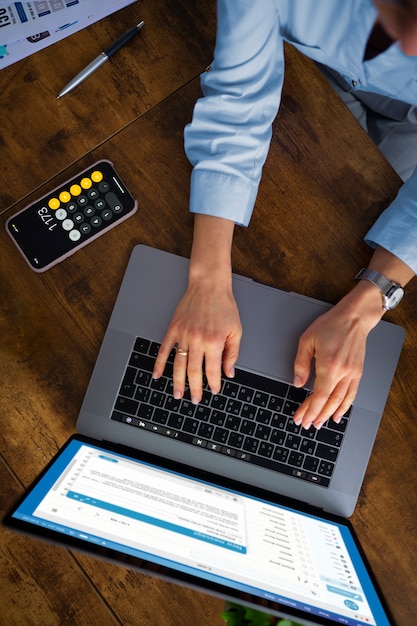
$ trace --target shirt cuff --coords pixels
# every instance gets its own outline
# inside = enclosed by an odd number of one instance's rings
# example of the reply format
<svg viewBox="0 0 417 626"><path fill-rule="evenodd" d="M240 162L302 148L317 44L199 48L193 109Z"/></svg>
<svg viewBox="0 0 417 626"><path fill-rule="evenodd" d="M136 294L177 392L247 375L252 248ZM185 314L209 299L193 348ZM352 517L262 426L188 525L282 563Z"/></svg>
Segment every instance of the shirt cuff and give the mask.
<svg viewBox="0 0 417 626"><path fill-rule="evenodd" d="M402 261L417 274L417 169L409 180L404 183L394 201L381 215L365 236L365 242L374 248L378 245L387 250Z"/></svg>
<svg viewBox="0 0 417 626"><path fill-rule="evenodd" d="M248 226L253 210L258 190L258 186L245 181L236 176L226 174L208 170L193 169L191 176L190 201L190 212L199 213L232 220L239 225Z"/></svg>

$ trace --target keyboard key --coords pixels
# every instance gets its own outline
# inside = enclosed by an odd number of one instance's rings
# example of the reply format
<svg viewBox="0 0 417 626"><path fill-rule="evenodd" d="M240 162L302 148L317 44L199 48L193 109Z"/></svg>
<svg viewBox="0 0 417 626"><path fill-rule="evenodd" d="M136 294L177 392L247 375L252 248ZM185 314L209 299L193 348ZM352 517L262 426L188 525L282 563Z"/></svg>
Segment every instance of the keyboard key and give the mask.
<svg viewBox="0 0 417 626"><path fill-rule="evenodd" d="M261 391L255 391L253 399L253 404L257 406L259 406L265 408L267 407L269 398L268 394L260 392Z"/></svg>
<svg viewBox="0 0 417 626"><path fill-rule="evenodd" d="M272 429L270 439L271 442L277 445L282 446L284 445L287 434L281 430L276 429Z"/></svg>
<svg viewBox="0 0 417 626"><path fill-rule="evenodd" d="M288 433L285 443L286 447L290 448L291 449L298 450L300 446L301 442L301 437L290 433L289 435Z"/></svg>
<svg viewBox="0 0 417 626"><path fill-rule="evenodd" d="M152 377L150 377L150 379L149 384L152 389L159 391L165 391L165 388L169 380L165 377L163 376L158 379L152 379Z"/></svg>
<svg viewBox="0 0 417 626"><path fill-rule="evenodd" d="M255 421L243 419L241 423L240 428L240 432L244 433L244 434L252 436L254 434L256 427L256 423L254 422Z"/></svg>
<svg viewBox="0 0 417 626"><path fill-rule="evenodd" d="M273 458L277 461L284 463L287 461L289 454L290 453L288 449L283 447L277 446L273 454Z"/></svg>
<svg viewBox="0 0 417 626"><path fill-rule="evenodd" d="M140 385L148 387L151 383L152 377L151 373L146 371L140 370L136 370L135 384Z"/></svg>
<svg viewBox="0 0 417 626"><path fill-rule="evenodd" d="M168 411L164 410L165 409L156 408L152 417L152 421L159 424L166 424L168 420L169 415Z"/></svg>
<svg viewBox="0 0 417 626"><path fill-rule="evenodd" d="M154 413L154 407L146 403L141 402L138 409L137 413L138 417L149 420L152 418L152 414Z"/></svg>
<svg viewBox="0 0 417 626"><path fill-rule="evenodd" d="M171 414L168 420L168 426L169 426L174 429L180 430L184 421L184 417L182 415L178 414Z"/></svg>
<svg viewBox="0 0 417 626"><path fill-rule="evenodd" d="M228 445L238 449L242 446L244 439L244 435L240 433L236 432L233 432L229 434Z"/></svg>
<svg viewBox="0 0 417 626"><path fill-rule="evenodd" d="M210 408L206 406L202 405L198 405L195 412L195 417L200 420L203 421L209 421L212 412Z"/></svg>
<svg viewBox="0 0 417 626"><path fill-rule="evenodd" d="M201 424L196 420L191 418L187 418L184 420L183 429L184 431L189 433L196 434L199 426Z"/></svg>
<svg viewBox="0 0 417 626"><path fill-rule="evenodd" d="M318 467L320 462L318 458L311 456L306 456L306 457L303 464L304 469L305 469L313 473L317 472Z"/></svg>
<svg viewBox="0 0 417 626"><path fill-rule="evenodd" d="M268 403L268 409L278 412L282 412L283 407L284 403L284 398L276 396L271 396Z"/></svg>
<svg viewBox="0 0 417 626"><path fill-rule="evenodd" d="M132 367L128 367L124 376L120 390L121 394L128 397L133 397L136 389L135 381L136 373L136 369Z"/></svg>
<svg viewBox="0 0 417 626"><path fill-rule="evenodd" d="M135 342L134 346L134 350L137 352L144 353L142 354L147 354L151 343L148 339L138 337Z"/></svg>
<svg viewBox="0 0 417 626"><path fill-rule="evenodd" d="M321 428L317 433L316 437L317 441L328 444L335 447L340 447L343 437L342 433L326 428Z"/></svg>
<svg viewBox="0 0 417 626"><path fill-rule="evenodd" d="M248 436L246 436L245 439L243 446L242 446L244 450L251 453L251 454L255 454L257 450L259 442L258 439Z"/></svg>
<svg viewBox="0 0 417 626"><path fill-rule="evenodd" d="M180 413L185 416L190 417L194 416L194 415L196 411L196 405L187 400L183 400L179 410Z"/></svg>
<svg viewBox="0 0 417 626"><path fill-rule="evenodd" d="M198 429L198 435L206 439L210 439L212 436L214 429L214 425L206 422L202 422L204 423L201 423Z"/></svg>
<svg viewBox="0 0 417 626"><path fill-rule="evenodd" d="M227 399L225 396L219 394L217 395L213 395L212 398L210 405L213 408L221 410L225 410Z"/></svg>
<svg viewBox="0 0 417 626"><path fill-rule="evenodd" d="M213 410L212 412L211 410L210 422L218 426L224 426L225 424L227 415L223 411Z"/></svg>
<svg viewBox="0 0 417 626"><path fill-rule="evenodd" d="M238 399L246 403L251 403L253 398L254 393L254 389L253 389L243 386L239 389L238 395Z"/></svg>
<svg viewBox="0 0 417 626"><path fill-rule="evenodd" d="M329 446L319 443L317 446L315 453L316 456L322 459L325 459L333 462L337 461L336 460L340 449L333 447Z"/></svg>
<svg viewBox="0 0 417 626"><path fill-rule="evenodd" d="M313 455L317 446L317 443L308 439L303 438L301 443L300 450L304 453L308 455Z"/></svg>
<svg viewBox="0 0 417 626"><path fill-rule="evenodd" d="M284 404L283 410L282 412L286 415L292 417L293 417L295 413L299 406L297 403L290 401L287 400Z"/></svg>
<svg viewBox="0 0 417 626"><path fill-rule="evenodd" d="M347 417L343 417L338 425L332 418L328 423L327 426L329 429L344 433L346 429L348 424L348 420Z"/></svg>
<svg viewBox="0 0 417 626"><path fill-rule="evenodd" d="M154 406L161 407L163 407L165 402L165 395L162 393L158 391L152 391L150 396L149 399L149 403Z"/></svg>
<svg viewBox="0 0 417 626"><path fill-rule="evenodd" d="M151 342L149 347L148 352L151 357L156 358L160 347L160 344L155 342ZM172 362L172 357L171 360Z"/></svg>
<svg viewBox="0 0 417 626"><path fill-rule="evenodd" d="M272 411L265 409L260 408L257 412L256 417L256 422L263 424L269 424L271 420L272 416Z"/></svg>
<svg viewBox="0 0 417 626"><path fill-rule="evenodd" d="M226 412L235 415L239 415L242 407L242 402L238 400L230 399L229 399L226 404L225 409Z"/></svg>
<svg viewBox="0 0 417 626"><path fill-rule="evenodd" d="M308 394L307 390L303 388L298 388L291 386L290 385L287 396L288 400L294 401L295 402L299 404L302 404L306 398Z"/></svg>
<svg viewBox="0 0 417 626"><path fill-rule="evenodd" d="M255 437L261 440L265 440L265 441L269 439L271 432L272 428L268 426L263 424L261 424L257 426L255 433Z"/></svg>
<svg viewBox="0 0 417 626"><path fill-rule="evenodd" d="M241 416L244 418L254 420L257 412L257 408L249 404L245 403L242 406Z"/></svg>
<svg viewBox="0 0 417 626"><path fill-rule="evenodd" d="M289 454L288 461L289 464L298 467L302 467L302 465L304 460L304 456L302 453L293 451Z"/></svg>
<svg viewBox="0 0 417 626"><path fill-rule="evenodd" d="M139 402L132 399L130 399L120 396L116 401L115 405L115 409L129 414L135 416L139 406Z"/></svg>
<svg viewBox="0 0 417 626"><path fill-rule="evenodd" d="M239 385L233 382L226 380L223 387L222 394L230 398L237 398L239 390Z"/></svg>
<svg viewBox="0 0 417 626"><path fill-rule="evenodd" d="M290 418L287 422L285 430L290 433L299 434L302 428L301 426L295 424L293 420L291 419Z"/></svg>
<svg viewBox="0 0 417 626"><path fill-rule="evenodd" d="M218 427L216 427L214 431L212 439L217 442L225 444L227 441L229 435L229 431L224 428Z"/></svg>
<svg viewBox="0 0 417 626"><path fill-rule="evenodd" d="M334 464L327 461L321 461L318 468L318 473L322 475L327 477L331 477L334 469Z"/></svg>
<svg viewBox="0 0 417 626"><path fill-rule="evenodd" d="M287 421L288 419L286 416L275 413L272 415L271 422L271 426L278 429L283 430L286 428Z"/></svg>
<svg viewBox="0 0 417 626"><path fill-rule="evenodd" d="M264 441L260 443L258 453L261 455L266 457L271 458L274 450L274 445Z"/></svg>
<svg viewBox="0 0 417 626"><path fill-rule="evenodd" d="M148 356L141 354L137 352L133 352L130 359L129 364L130 365L139 369L139 368L147 372L152 373L154 364L154 359Z"/></svg>
<svg viewBox="0 0 417 626"><path fill-rule="evenodd" d="M232 415L228 415L226 419L225 427L230 430L237 431L239 430L239 428L241 421L238 416Z"/></svg>

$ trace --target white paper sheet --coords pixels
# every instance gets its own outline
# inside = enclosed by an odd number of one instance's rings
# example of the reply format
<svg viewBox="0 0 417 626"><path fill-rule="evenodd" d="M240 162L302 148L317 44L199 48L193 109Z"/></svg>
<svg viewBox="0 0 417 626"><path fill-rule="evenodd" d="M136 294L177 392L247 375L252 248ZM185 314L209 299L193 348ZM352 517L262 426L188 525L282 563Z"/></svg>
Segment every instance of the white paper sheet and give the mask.
<svg viewBox="0 0 417 626"><path fill-rule="evenodd" d="M0 70L68 36L138 0L39 0L31 2L8 2L0 0Z"/></svg>

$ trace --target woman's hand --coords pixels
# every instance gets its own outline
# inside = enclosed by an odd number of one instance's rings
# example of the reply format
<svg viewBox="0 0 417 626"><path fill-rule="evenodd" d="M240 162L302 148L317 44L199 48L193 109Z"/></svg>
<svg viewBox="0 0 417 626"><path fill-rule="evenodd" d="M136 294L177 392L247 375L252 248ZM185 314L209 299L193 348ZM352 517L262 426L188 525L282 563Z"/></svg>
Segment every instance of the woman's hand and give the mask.
<svg viewBox="0 0 417 626"><path fill-rule="evenodd" d="M238 355L242 330L238 311L232 290L231 250L234 228L234 223L229 220L200 214L196 214L195 219L193 244L190 262L188 288L177 307L159 351L154 368L153 376L157 378L162 375L168 357L175 344L178 349L174 362L173 381L174 397L182 398L187 377L193 403L198 403L202 398L203 369L206 375L208 384L214 395L220 391L222 368L226 376L233 376L234 368Z"/></svg>
<svg viewBox="0 0 417 626"><path fill-rule="evenodd" d="M313 424L318 429L332 416L335 421L339 421L355 399L363 369L368 334L380 320L385 312L382 306L382 296L378 287L365 280L360 280L353 290L349 293L334 307L316 320L301 336L294 366L294 384L301 387L305 385L309 377L313 358L315 359L315 381L313 391L294 415L294 422L308 428ZM399 259L383 248L377 246L368 268L378 271L399 284L404 286L414 275L414 271Z"/></svg>
<svg viewBox="0 0 417 626"><path fill-rule="evenodd" d="M238 310L231 288L216 284L212 286L209 281L204 283L199 282L190 284L185 294L178 305L161 346L154 367L154 377L158 378L163 372L167 358L175 345L182 349L177 352L174 362L173 381L174 397L178 399L183 397L186 379L188 380L192 402L196 404L202 399L203 370L213 395L219 393L221 386L221 378L222 368L226 376L233 377L235 364L238 356L242 330Z"/></svg>

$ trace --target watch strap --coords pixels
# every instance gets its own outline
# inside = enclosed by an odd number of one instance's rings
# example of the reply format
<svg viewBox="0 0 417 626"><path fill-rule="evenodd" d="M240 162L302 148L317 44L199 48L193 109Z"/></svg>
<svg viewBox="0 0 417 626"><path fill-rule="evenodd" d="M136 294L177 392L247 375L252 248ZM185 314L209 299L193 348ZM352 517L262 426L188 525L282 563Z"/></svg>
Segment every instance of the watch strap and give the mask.
<svg viewBox="0 0 417 626"><path fill-rule="evenodd" d="M387 295L389 291L393 286L397 286L396 283L391 281L382 274L374 270L370 269L362 268L358 273L354 279L359 280L364 279L372 283L380 289L383 294Z"/></svg>

